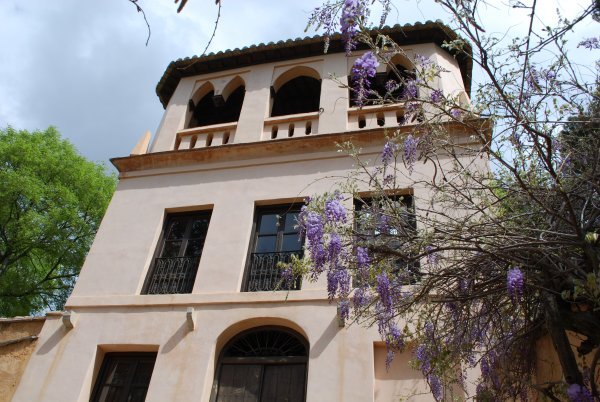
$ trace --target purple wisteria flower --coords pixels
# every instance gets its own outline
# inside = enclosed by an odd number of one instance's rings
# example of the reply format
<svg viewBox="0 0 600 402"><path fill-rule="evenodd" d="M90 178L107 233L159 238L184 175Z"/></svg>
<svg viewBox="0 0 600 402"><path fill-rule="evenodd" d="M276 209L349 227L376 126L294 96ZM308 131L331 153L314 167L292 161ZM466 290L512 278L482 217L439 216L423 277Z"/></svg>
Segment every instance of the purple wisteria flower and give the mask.
<svg viewBox="0 0 600 402"><path fill-rule="evenodd" d="M420 366L421 371L426 374L430 372L431 368L430 358L427 349L425 345L421 344L419 344L415 351L415 357L418 361Z"/></svg>
<svg viewBox="0 0 600 402"><path fill-rule="evenodd" d="M364 16L365 8L363 2L360 0L344 0L340 21L342 36L345 46L346 54L350 55L352 50L356 47L356 42L355 37L359 29L359 20L361 16Z"/></svg>
<svg viewBox="0 0 600 402"><path fill-rule="evenodd" d="M434 63L430 58L421 54L416 54L414 59L416 64L423 69L425 69L435 64Z"/></svg>
<svg viewBox="0 0 600 402"><path fill-rule="evenodd" d="M302 217L301 224L303 222L304 232L308 240L313 244L319 243L323 237L324 233L324 224L320 215L313 211L309 211ZM301 211L301 214L305 211Z"/></svg>
<svg viewBox="0 0 600 402"><path fill-rule="evenodd" d="M427 260L428 264L432 265L436 265L438 263L439 259L439 254L433 251L434 249L433 245L429 245L425 247L425 250L427 254Z"/></svg>
<svg viewBox="0 0 600 402"><path fill-rule="evenodd" d="M327 3L320 7L315 8L312 12L309 18L309 21L316 24L324 29L325 43L325 47L324 51L326 54L329 46L329 39L331 35L335 32L337 24L335 23L334 18L337 8L334 4Z"/></svg>
<svg viewBox="0 0 600 402"><path fill-rule="evenodd" d="M349 294L351 282L351 277L349 273L346 269L340 267L333 269L327 272L327 286L329 298L333 299L338 291L342 296L346 296Z"/></svg>
<svg viewBox="0 0 600 402"><path fill-rule="evenodd" d="M440 90L436 90L438 89L431 91L430 99L432 103L439 104L443 99L443 92Z"/></svg>
<svg viewBox="0 0 600 402"><path fill-rule="evenodd" d="M571 402L594 402L594 399L588 389L584 386L577 384L571 384L567 390L567 394Z"/></svg>
<svg viewBox="0 0 600 402"><path fill-rule="evenodd" d="M582 41L578 44L578 47L583 47L590 50L599 49L600 49L600 42L598 37L590 37L592 38L587 38Z"/></svg>
<svg viewBox="0 0 600 402"><path fill-rule="evenodd" d="M314 265L313 277L323 271L327 256L323 245L324 227L324 222L320 215L313 211L311 211L305 206L303 206L299 215L298 220L301 234L305 236L307 241L307 247Z"/></svg>
<svg viewBox="0 0 600 402"><path fill-rule="evenodd" d="M552 81L556 79L556 72L550 69L543 71L544 76L547 81Z"/></svg>
<svg viewBox="0 0 600 402"><path fill-rule="evenodd" d="M357 106L362 106L368 95L369 89L371 85L370 78L375 77L377 68L379 63L375 55L371 52L367 52L359 58L355 60L352 70L353 83L353 87L355 94L355 98Z"/></svg>
<svg viewBox="0 0 600 402"><path fill-rule="evenodd" d="M381 156L382 161L384 165L388 165L394 158L398 148L398 145L394 142L388 140L384 146L383 149Z"/></svg>
<svg viewBox="0 0 600 402"><path fill-rule="evenodd" d="M523 274L519 267L514 267L508 271L507 276L507 289L510 296L513 300L517 299L522 296L523 292L523 285L524 281Z"/></svg>
<svg viewBox="0 0 600 402"><path fill-rule="evenodd" d="M386 80L385 87L387 93L391 93L395 91L399 87L399 83L395 80L392 79L387 81Z"/></svg>
<svg viewBox="0 0 600 402"><path fill-rule="evenodd" d="M416 99L418 96L418 86L416 80L412 79L411 79L406 82L406 84L403 93L403 97L406 99Z"/></svg>
<svg viewBox="0 0 600 402"><path fill-rule="evenodd" d="M382 13L380 19L380 26L384 25L388 15L391 10L391 0L380 0L380 2L382 6Z"/></svg>
<svg viewBox="0 0 600 402"><path fill-rule="evenodd" d="M357 268L360 270L358 271L362 270L367 269L371 261L368 253L366 249L360 246L356 248L356 258Z"/></svg>
<svg viewBox="0 0 600 402"><path fill-rule="evenodd" d="M454 108L450 110L450 114L453 118L457 120L461 120L462 118L463 112L462 110L457 108Z"/></svg>
<svg viewBox="0 0 600 402"><path fill-rule="evenodd" d="M430 374L427 378L428 383L430 387L432 393L436 401L442 400L443 392L442 384L440 380L436 375Z"/></svg>
<svg viewBox="0 0 600 402"><path fill-rule="evenodd" d="M290 265L288 265L282 270L281 274L282 288L285 289L291 289L294 281L294 276L293 271L291 263Z"/></svg>
<svg viewBox="0 0 600 402"><path fill-rule="evenodd" d="M379 295L380 302L385 311L391 311L393 304L392 293L390 287L390 283L386 273L384 272L377 276L377 291Z"/></svg>
<svg viewBox="0 0 600 402"><path fill-rule="evenodd" d="M326 201L325 204L325 216L328 222L335 223L345 223L347 218L347 214L346 209L341 203L342 198L340 194L336 194L333 198Z"/></svg>
<svg viewBox="0 0 600 402"><path fill-rule="evenodd" d="M329 261L331 261L335 265L342 251L341 237L336 233L332 233L330 237L328 248L329 257Z"/></svg>
<svg viewBox="0 0 600 402"><path fill-rule="evenodd" d="M412 173L415 164L417 160L417 147L419 143L419 139L412 136L412 134L409 134L404 141L404 161L408 167L409 173Z"/></svg>
<svg viewBox="0 0 600 402"><path fill-rule="evenodd" d="M355 309L359 309L363 307L367 306L371 299L370 295L364 287L359 287L354 291L353 298L353 304Z"/></svg>
<svg viewBox="0 0 600 402"><path fill-rule="evenodd" d="M349 319L350 315L350 305L349 300L345 299L340 301L339 305L340 309L340 319L345 320Z"/></svg>

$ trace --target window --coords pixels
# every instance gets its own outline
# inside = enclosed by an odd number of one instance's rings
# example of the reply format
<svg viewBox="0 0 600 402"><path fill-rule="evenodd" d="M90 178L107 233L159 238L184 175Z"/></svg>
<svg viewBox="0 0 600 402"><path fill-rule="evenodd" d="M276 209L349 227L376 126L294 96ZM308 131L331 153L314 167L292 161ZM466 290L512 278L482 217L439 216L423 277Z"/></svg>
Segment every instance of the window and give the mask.
<svg viewBox="0 0 600 402"><path fill-rule="evenodd" d="M362 240L374 244L383 244L387 247L402 251L404 244L403 238L412 236L416 230L416 222L412 195L394 195L381 198L360 198L354 200L355 218L355 234ZM406 284L415 283L419 276L419 263L408 258L398 258L394 262L390 273L395 275L401 282Z"/></svg>
<svg viewBox="0 0 600 402"><path fill-rule="evenodd" d="M377 100L383 99L389 102L391 99L404 100L407 98L406 89L406 83L411 80L415 80L415 72L406 68L401 65L394 65L398 73L391 69L387 72L376 73L375 77L369 79L370 83L370 91L364 104L367 105L377 104ZM356 95L351 90L350 95L350 106L357 106ZM387 86L390 85L392 90L388 96L387 92L388 92Z"/></svg>
<svg viewBox="0 0 600 402"><path fill-rule="evenodd" d="M281 274L282 270L278 266L279 262L286 263L291 261L293 255L301 256L303 243L297 228L297 218L300 211L300 205L290 205L282 207L261 208L257 210L251 252L247 269L244 291L270 291L278 289L293 290L299 290L302 282L300 277L294 279L293 283L289 284L283 283Z"/></svg>
<svg viewBox="0 0 600 402"><path fill-rule="evenodd" d="M105 355L91 400L93 402L142 402L145 400L156 358L156 353L109 353Z"/></svg>
<svg viewBox="0 0 600 402"><path fill-rule="evenodd" d="M204 211L190 214L169 214L166 219L162 237L157 248L156 257L147 278L143 294L166 294L191 293L194 283L207 232L212 213Z"/></svg>
<svg viewBox="0 0 600 402"><path fill-rule="evenodd" d="M305 396L308 354L308 344L300 335L286 328L280 327L260 327L242 333L230 341L222 351L219 361L211 401L216 402L244 401L249 402L277 401L300 402L305 401Z"/></svg>
<svg viewBox="0 0 600 402"><path fill-rule="evenodd" d="M321 81L309 76L300 76L290 80L281 86L277 92L273 94L272 117L303 113L315 112L319 110L321 85Z"/></svg>
<svg viewBox="0 0 600 402"><path fill-rule="evenodd" d="M204 126L238 121L240 115L243 102L245 95L245 88L243 85L235 89L225 100L222 96L216 95L215 97L214 91L210 91L195 104L193 100L190 100L188 107L192 114L188 128Z"/></svg>

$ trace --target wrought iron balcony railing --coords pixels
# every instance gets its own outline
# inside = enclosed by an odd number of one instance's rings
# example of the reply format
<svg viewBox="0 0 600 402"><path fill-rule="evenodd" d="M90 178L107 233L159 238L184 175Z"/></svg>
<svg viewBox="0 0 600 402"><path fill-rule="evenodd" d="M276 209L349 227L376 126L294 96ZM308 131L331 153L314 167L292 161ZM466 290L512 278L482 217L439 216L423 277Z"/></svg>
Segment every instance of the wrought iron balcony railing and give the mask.
<svg viewBox="0 0 600 402"><path fill-rule="evenodd" d="M302 251L293 251L291 252L252 253L250 259L250 263L245 290L246 292L283 290L300 290L301 286L301 277L299 276L294 278L291 284L284 281L282 277L282 270L278 265L279 262L286 263L290 262L293 255L301 257Z"/></svg>
<svg viewBox="0 0 600 402"><path fill-rule="evenodd" d="M145 294L174 294L191 293L194 283L199 263L199 256L194 257L166 257L156 258L155 261L152 275L149 279Z"/></svg>

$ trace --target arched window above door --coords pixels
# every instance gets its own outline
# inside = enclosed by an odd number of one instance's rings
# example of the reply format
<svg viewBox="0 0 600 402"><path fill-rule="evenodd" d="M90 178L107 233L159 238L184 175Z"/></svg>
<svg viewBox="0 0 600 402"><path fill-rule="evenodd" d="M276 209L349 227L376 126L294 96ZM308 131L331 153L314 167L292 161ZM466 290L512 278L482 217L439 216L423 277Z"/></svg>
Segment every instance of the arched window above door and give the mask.
<svg viewBox="0 0 600 402"><path fill-rule="evenodd" d="M243 400L249 402L278 401L305 402L308 353L308 344L302 336L287 328L281 327L258 327L241 333L232 339L223 349L218 363L213 392L212 401L219 402L226 402Z"/></svg>

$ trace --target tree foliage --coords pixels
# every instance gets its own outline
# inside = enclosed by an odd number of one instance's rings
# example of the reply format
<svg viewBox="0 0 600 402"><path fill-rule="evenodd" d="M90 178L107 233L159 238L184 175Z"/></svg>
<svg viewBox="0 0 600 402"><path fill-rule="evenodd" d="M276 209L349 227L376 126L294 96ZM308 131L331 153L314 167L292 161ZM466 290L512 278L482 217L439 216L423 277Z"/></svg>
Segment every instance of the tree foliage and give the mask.
<svg viewBox="0 0 600 402"><path fill-rule="evenodd" d="M103 166L89 161L77 153L73 145L66 140L61 139L57 130L51 127L44 131L18 131L10 127L0 130L0 316L28 315L48 309L60 309L68 296L117 183L114 175L107 174Z"/></svg>
<svg viewBox="0 0 600 402"><path fill-rule="evenodd" d="M529 20L526 35L514 38L486 32L479 16L487 1L441 0L436 2L448 12L461 38L445 44L448 51L469 57L482 77L468 103L457 93L444 93L436 83L449 73L429 59L408 54L369 23L370 0L330 1L313 13L310 23L324 30L327 36L340 29L348 55L364 44L371 50L355 60L349 87L358 104L405 102L405 121L396 129L387 131L388 139L377 161L347 143L346 147L358 169L334 192L311 198L300 215L300 226L307 238L306 258L287 267L286 277L304 273L314 279L325 274L331 299L339 302L342 316L367 325L376 325L388 347L389 360L409 343L418 345L414 351L416 366L421 369L436 400L447 398L454 387L466 389L466 369L477 368L481 371L472 398L483 401L526 400L538 391L552 400L592 401L600 399L600 240L600 134L598 130L598 64L577 67L568 56L574 47L568 40L582 22L598 17L598 2L593 2L571 21L560 17L554 26L539 25L538 1L514 2L510 5L527 11ZM536 355L541 338L550 339L559 357L563 380L536 379ZM386 93L374 91L372 80L379 63L386 63L398 76L386 84ZM414 76L400 75L391 61L398 53L415 65ZM592 52L598 49L598 37L576 42ZM392 2L381 0L383 12L382 25ZM349 210L352 203L363 205L359 212ZM434 174L421 174L423 168Z"/></svg>

